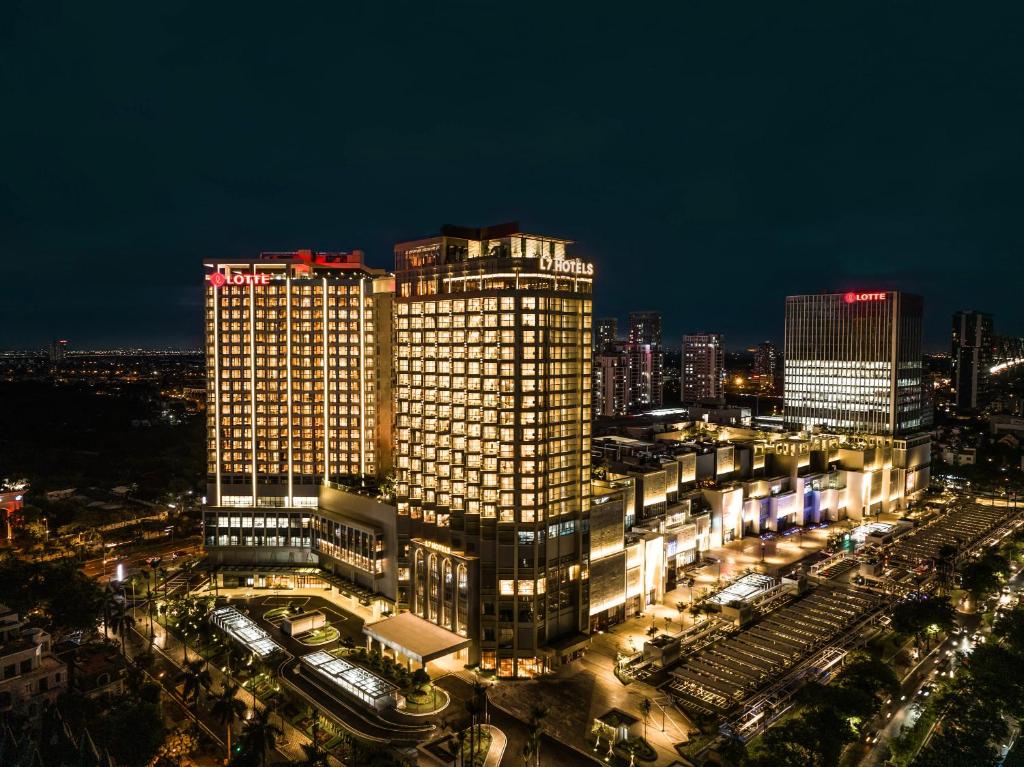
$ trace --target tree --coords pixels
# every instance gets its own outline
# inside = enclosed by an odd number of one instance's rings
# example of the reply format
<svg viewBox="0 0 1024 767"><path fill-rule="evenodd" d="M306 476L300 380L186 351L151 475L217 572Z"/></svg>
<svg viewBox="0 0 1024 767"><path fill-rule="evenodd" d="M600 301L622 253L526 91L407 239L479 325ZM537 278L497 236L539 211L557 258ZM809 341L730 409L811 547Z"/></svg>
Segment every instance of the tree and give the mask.
<svg viewBox="0 0 1024 767"><path fill-rule="evenodd" d="M914 636L919 643L933 631L948 630L954 625L954 611L948 597L925 599L909 599L899 603L892 609L892 626L894 630L906 636Z"/></svg>
<svg viewBox="0 0 1024 767"><path fill-rule="evenodd" d="M644 740L647 741L647 729L648 721L652 708L652 703L650 699L645 697L640 701L639 709L643 720L644 732Z"/></svg>
<svg viewBox="0 0 1024 767"><path fill-rule="evenodd" d="M535 743L533 738L527 738L523 745L520 753L523 763L523 767L529 767L533 761L534 757Z"/></svg>
<svg viewBox="0 0 1024 767"><path fill-rule="evenodd" d="M549 712L548 708L542 704L534 704L531 708L529 718L529 725L530 738L534 741L535 762L536 766L540 764L540 750L541 738L544 732L544 722Z"/></svg>
<svg viewBox="0 0 1024 767"><path fill-rule="evenodd" d="M316 742L309 744L300 744L304 754L304 759L296 764L296 767L328 767L328 755L322 750Z"/></svg>
<svg viewBox="0 0 1024 767"><path fill-rule="evenodd" d="M991 563L984 560L967 564L961 571L961 585L970 595L973 601L977 603L987 594L997 591L1000 586L1000 581L996 571Z"/></svg>
<svg viewBox="0 0 1024 767"><path fill-rule="evenodd" d="M282 735L281 729L271 722L271 717L273 710L271 706L266 706L262 709L254 712L250 719L244 725L242 735L242 752L251 757L255 757L260 767L266 767L268 750L275 746L278 737Z"/></svg>
<svg viewBox="0 0 1024 767"><path fill-rule="evenodd" d="M203 689L208 687L212 681L205 660L198 658L191 661L187 661L178 679L183 685L182 698L194 708Z"/></svg>
<svg viewBox="0 0 1024 767"><path fill-rule="evenodd" d="M125 602L121 602L120 607L110 618L110 629L114 632L115 636L119 636L122 650L122 656L126 658L126 650L125 641L127 632L134 628L135 624L135 618L127 611Z"/></svg>
<svg viewBox="0 0 1024 767"><path fill-rule="evenodd" d="M412 679L413 684L422 691L426 691L427 687L431 681L429 674L423 667L417 669L413 672Z"/></svg>
<svg viewBox="0 0 1024 767"><path fill-rule="evenodd" d="M237 696L240 688L237 684L229 683L222 685L220 692L214 696L210 710L211 715L222 725L226 727L226 741L228 760L231 756L232 728L235 721L243 717L246 711L246 706Z"/></svg>
<svg viewBox="0 0 1024 767"><path fill-rule="evenodd" d="M455 756L464 766L465 762L465 745L467 738L466 729L460 729L455 735Z"/></svg>

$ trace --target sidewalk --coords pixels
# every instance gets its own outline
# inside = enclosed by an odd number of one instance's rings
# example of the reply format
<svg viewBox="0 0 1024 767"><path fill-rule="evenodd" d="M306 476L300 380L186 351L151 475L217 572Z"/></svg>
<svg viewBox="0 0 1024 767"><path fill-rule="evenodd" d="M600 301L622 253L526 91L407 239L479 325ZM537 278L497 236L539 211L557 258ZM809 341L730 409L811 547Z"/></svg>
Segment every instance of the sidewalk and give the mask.
<svg viewBox="0 0 1024 767"><path fill-rule="evenodd" d="M152 646L153 654L158 655L169 661L176 673L170 678L164 677L159 680L168 695L180 701L176 689L174 676L181 671L184 661L184 649L182 643L161 625L154 621L154 638ZM276 723L284 733L275 750L288 762L301 761L306 757L300 744L311 742L310 738L281 716ZM198 710L200 724L215 740L221 748L225 747L223 739L225 732L223 727L214 721L201 705ZM128 655L133 657L140 652L149 650L148 625L140 622L133 631L139 641L127 642ZM208 663L207 669L211 676L210 692L217 692L223 684L230 683L229 677L216 666ZM253 707L254 696L244 689L239 691L238 696L249 708ZM189 651L189 660L200 657L196 652ZM262 710L263 704L256 698L256 707ZM236 723L236 736L242 723Z"/></svg>

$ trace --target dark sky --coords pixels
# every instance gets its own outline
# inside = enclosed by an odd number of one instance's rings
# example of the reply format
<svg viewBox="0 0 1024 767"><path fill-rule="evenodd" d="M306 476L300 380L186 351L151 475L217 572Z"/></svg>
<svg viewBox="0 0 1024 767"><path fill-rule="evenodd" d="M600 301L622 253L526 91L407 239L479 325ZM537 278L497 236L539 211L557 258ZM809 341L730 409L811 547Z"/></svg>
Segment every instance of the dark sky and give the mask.
<svg viewBox="0 0 1024 767"><path fill-rule="evenodd" d="M998 331L1023 335L1024 243L1024 3L1015 2L692 2L631 4L484 2L100 3L17 0L0 10L0 285L0 348L25 348L67 336L77 348L123 345L196 345L201 337L201 258L305 247L365 250L374 265L391 266L395 240L434 233L443 222L476 225L519 219L528 229L577 239L576 254L597 261L597 315L660 308L670 340L690 330L722 330L731 348L780 335L785 294L835 289L906 289L925 295L928 348L946 348L950 312L973 307L995 312Z"/></svg>

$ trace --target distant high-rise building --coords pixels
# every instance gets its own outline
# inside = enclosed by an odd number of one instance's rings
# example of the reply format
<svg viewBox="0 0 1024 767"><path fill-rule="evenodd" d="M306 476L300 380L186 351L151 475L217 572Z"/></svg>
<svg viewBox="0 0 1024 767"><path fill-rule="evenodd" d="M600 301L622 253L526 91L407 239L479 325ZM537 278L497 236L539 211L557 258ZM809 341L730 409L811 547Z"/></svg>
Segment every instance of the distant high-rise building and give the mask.
<svg viewBox="0 0 1024 767"><path fill-rule="evenodd" d="M898 435L916 431L923 427L921 332L922 328L922 299L915 295L891 291L790 296L786 299L784 365L784 421L794 428L809 429L816 427L845 432Z"/></svg>
<svg viewBox="0 0 1024 767"><path fill-rule="evenodd" d="M684 404L695 404L701 402L720 402L724 400L725 373L723 339L722 335L717 333L696 333L684 335L682 346L681 369L681 399Z"/></svg>
<svg viewBox="0 0 1024 767"><path fill-rule="evenodd" d="M626 351L628 358L629 381L628 410L636 411L662 406L664 379L663 371L662 318L659 312L646 311L629 313L629 331Z"/></svg>
<svg viewBox="0 0 1024 767"><path fill-rule="evenodd" d="M753 372L760 390L767 393L775 393L780 389L778 376L779 372L779 356L777 348L773 343L766 341L761 343L756 347Z"/></svg>
<svg viewBox="0 0 1024 767"><path fill-rule="evenodd" d="M530 676L578 649L589 624L587 526L591 494L592 299L593 265L567 255L568 240L523 232L516 223L479 229L445 226L439 235L396 245L395 351L396 373L396 496L399 519L409 518L410 612L432 625L432 637L442 628L468 645L470 662L504 677Z"/></svg>
<svg viewBox="0 0 1024 767"><path fill-rule="evenodd" d="M992 315L969 310L954 312L952 324L952 381L955 393L957 406L962 409L977 409L987 404L989 388L989 370L993 362L994 339Z"/></svg>
<svg viewBox="0 0 1024 767"><path fill-rule="evenodd" d="M59 363L65 359L67 348L69 342L63 338L59 340L53 340L50 344L48 351L48 358L51 363Z"/></svg>
<svg viewBox="0 0 1024 767"><path fill-rule="evenodd" d="M629 317L629 329L628 342L632 344L662 346L662 317L660 312L650 311L642 312L630 312Z"/></svg>
<svg viewBox="0 0 1024 767"><path fill-rule="evenodd" d="M595 341L595 349L599 352L618 343L618 322L616 318L601 318L596 321L595 333L594 337Z"/></svg>
<svg viewBox="0 0 1024 767"><path fill-rule="evenodd" d="M626 344L619 343L606 346L597 353L594 365L594 416L614 416L625 415L629 410L630 357L628 353Z"/></svg>

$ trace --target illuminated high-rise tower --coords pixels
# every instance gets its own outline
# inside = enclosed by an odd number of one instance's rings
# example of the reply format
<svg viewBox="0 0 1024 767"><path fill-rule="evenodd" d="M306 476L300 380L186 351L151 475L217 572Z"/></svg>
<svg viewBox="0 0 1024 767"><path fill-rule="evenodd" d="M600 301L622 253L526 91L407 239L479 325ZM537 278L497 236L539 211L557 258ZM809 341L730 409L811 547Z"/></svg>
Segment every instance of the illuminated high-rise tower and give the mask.
<svg viewBox="0 0 1024 767"><path fill-rule="evenodd" d="M308 250L291 253L266 253L256 258L206 260L206 349L208 376L207 502L210 507L315 508L319 486L329 482L344 482L363 475L380 476L390 469L391 444L390 341L393 279L383 271L366 268L361 253L316 253ZM232 527L226 514L207 531L207 545L309 547L309 529L276 520L269 528L263 518Z"/></svg>
<svg viewBox="0 0 1024 767"><path fill-rule="evenodd" d="M784 364L784 420L794 428L809 429L816 427L843 432L896 435L919 431L923 425L921 336L922 332L922 299L915 295L891 291L790 296L786 300Z"/></svg>
<svg viewBox="0 0 1024 767"><path fill-rule="evenodd" d="M588 577L590 474L592 265L567 256L567 240L522 232L516 223L478 229L445 226L440 234L396 246L395 340L396 475L398 515L409 517L410 611L471 641L470 660L505 677L531 675L573 651L588 623Z"/></svg>

